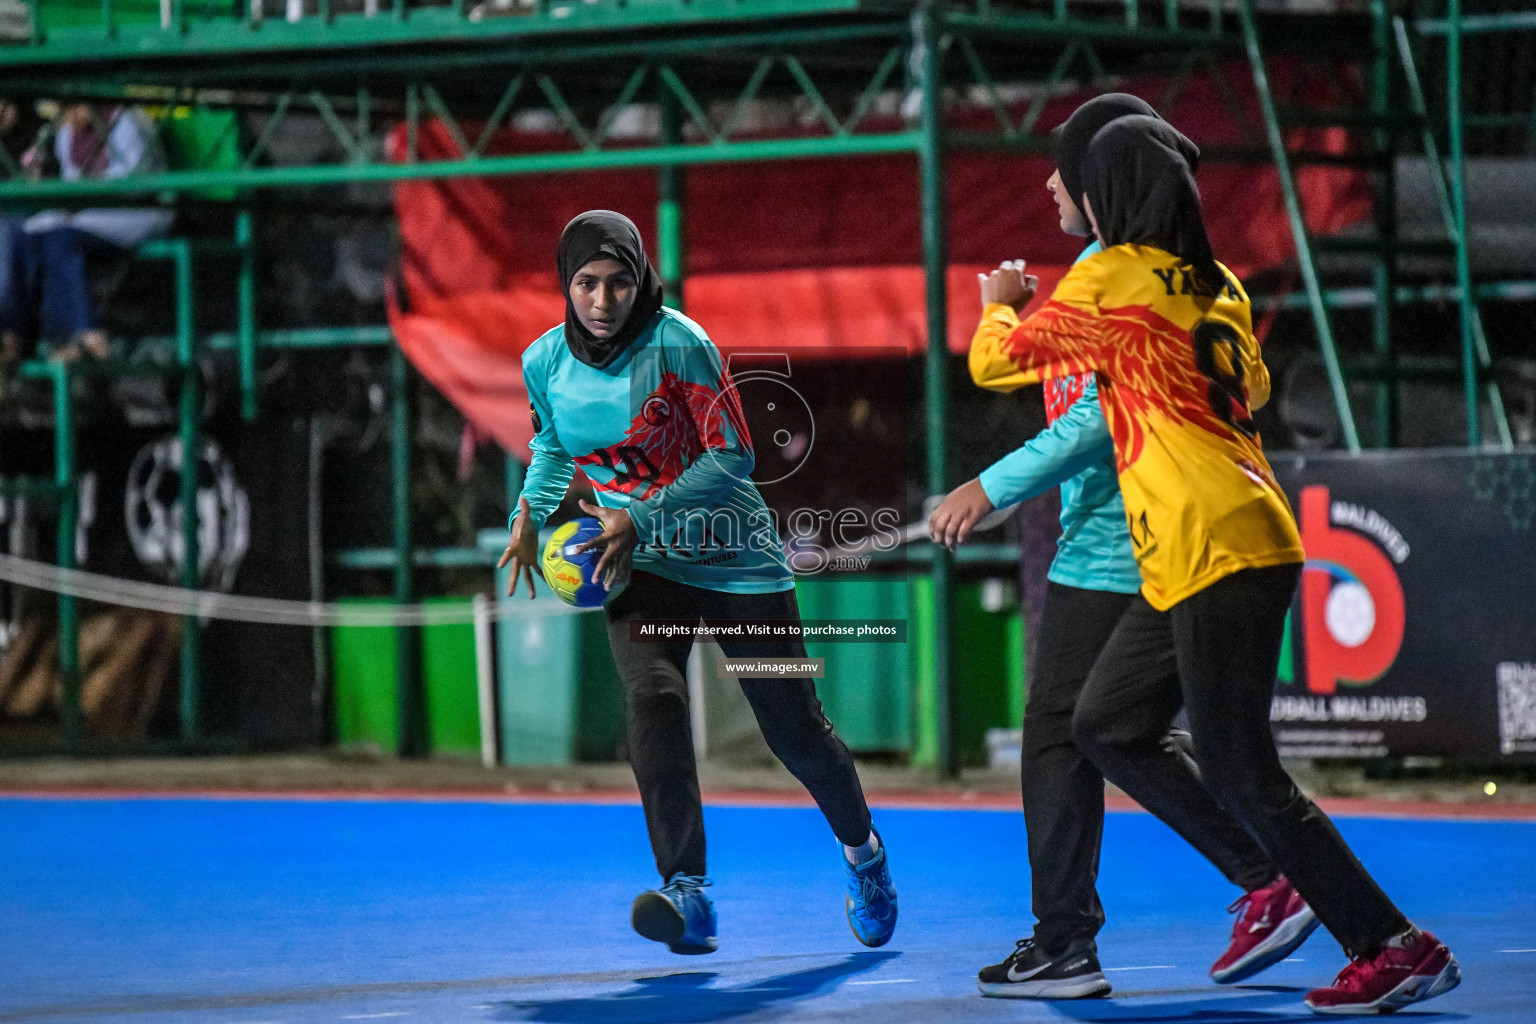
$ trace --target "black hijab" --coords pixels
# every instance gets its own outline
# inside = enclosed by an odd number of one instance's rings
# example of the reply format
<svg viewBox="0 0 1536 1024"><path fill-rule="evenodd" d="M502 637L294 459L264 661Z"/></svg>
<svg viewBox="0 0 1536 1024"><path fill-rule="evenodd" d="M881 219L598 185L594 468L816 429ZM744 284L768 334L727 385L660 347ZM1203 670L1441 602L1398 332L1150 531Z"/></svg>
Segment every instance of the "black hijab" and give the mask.
<svg viewBox="0 0 1536 1024"><path fill-rule="evenodd" d="M1114 120L1129 116L1159 117L1154 108L1144 100L1126 93L1108 93L1091 99L1080 106L1060 125L1051 131L1052 152L1056 167L1069 196L1081 212L1084 189L1083 166L1091 141L1101 129ZM1200 150L1180 133L1179 137L1181 150L1192 171L1198 169Z"/></svg>
<svg viewBox="0 0 1536 1024"><path fill-rule="evenodd" d="M566 301L565 338L570 351L580 361L595 368L604 368L625 351L645 328L662 305L663 293L659 278L646 256L640 234L632 221L623 215L612 211L594 210L579 215L564 228L557 251L557 267ZM591 261L604 258L613 259L624 265L634 276L638 290L635 303L626 321L611 338L599 338L588 332L579 319L570 296L571 283L578 272Z"/></svg>
<svg viewBox="0 0 1536 1024"><path fill-rule="evenodd" d="M1104 247L1130 243L1152 246L1170 253L1193 266L1197 279L1211 295L1228 283L1216 262L1205 230L1198 190L1180 144L1184 137L1165 122L1152 116L1121 117L1100 129L1091 141L1083 167L1085 191Z"/></svg>

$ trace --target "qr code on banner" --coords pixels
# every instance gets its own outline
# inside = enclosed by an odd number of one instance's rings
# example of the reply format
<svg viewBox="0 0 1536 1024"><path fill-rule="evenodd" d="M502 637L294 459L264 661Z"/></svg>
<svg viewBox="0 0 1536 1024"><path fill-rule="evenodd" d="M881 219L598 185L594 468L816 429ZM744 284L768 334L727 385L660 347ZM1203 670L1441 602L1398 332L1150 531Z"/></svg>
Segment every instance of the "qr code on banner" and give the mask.
<svg viewBox="0 0 1536 1024"><path fill-rule="evenodd" d="M1505 754L1536 752L1536 663L1523 663L1505 662L1497 666L1501 752Z"/></svg>

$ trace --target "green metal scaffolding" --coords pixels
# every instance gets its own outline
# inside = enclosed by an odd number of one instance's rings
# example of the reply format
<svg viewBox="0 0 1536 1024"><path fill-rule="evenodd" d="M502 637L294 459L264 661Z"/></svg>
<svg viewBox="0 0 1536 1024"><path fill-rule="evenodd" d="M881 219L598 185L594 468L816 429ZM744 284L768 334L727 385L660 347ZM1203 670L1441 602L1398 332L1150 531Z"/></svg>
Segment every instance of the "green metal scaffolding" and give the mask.
<svg viewBox="0 0 1536 1024"><path fill-rule="evenodd" d="M1268 84L1252 0L1243 0L1239 12L1244 46L1253 70L1270 148L1279 173L1302 279L1347 449L1358 454L1361 444L1348 389L1349 379L1374 381L1377 446L1392 447L1398 443L1399 417L1398 385L1406 377L1394 345L1394 319L1402 290L1398 285L1399 256L1413 251L1449 257L1455 277L1454 299L1458 304L1459 376L1463 389L1468 447L1482 445L1482 404L1486 402L1501 448L1511 448L1513 439L1478 307L1479 291L1472 285L1467 235L1461 42L1465 29L1460 0L1449 0L1446 19L1409 22L1394 14L1389 0L1371 0L1369 108L1313 112L1301 122L1367 129L1362 150L1374 184L1373 237L1317 238L1308 230L1292 167L1294 161L1283 136L1285 111L1277 104ZM1373 260L1373 360L1349 364L1341 358L1335 338L1329 292L1323 288L1316 261L1317 248L1366 254ZM1403 134L1417 135L1447 235L1444 242L1416 243L1399 237L1396 227L1396 162ZM1418 70L1415 43L1443 34L1447 45L1445 130L1450 152L1449 163L1444 162ZM1536 27L1536 20L1517 14L1477 19L1477 31L1509 31ZM1406 98L1406 114L1398 105Z"/></svg>
<svg viewBox="0 0 1536 1024"><path fill-rule="evenodd" d="M267 14L259 0L220 10L173 0L151 16L121 0L102 0L91 18L67 0L29 0L31 39L0 49L10 95L167 104L239 111L251 127L238 168L165 170L113 180L32 181L13 166L0 167L0 203L19 206L225 193L238 208L233 245L238 257L236 330L199 338L191 321L194 245L180 238L146 247L142 255L175 262L181 451L191 461L199 446L199 350L236 349L244 419L259 415L258 354L265 349L391 343L386 328L261 331L256 321L253 199L260 191L320 185L645 167L659 173L657 260L669 301L680 306L686 264L684 178L689 165L906 153L920 167L922 244L928 334L925 367L926 485L935 494L953 485L945 453L948 379L944 155L962 148L1047 153L1049 139L1035 127L1049 95L1077 73L1102 81L1155 52L1181 68L1176 82L1225 58L1248 57L1263 108L1266 140L1207 152L1206 159L1278 164L1305 285L1348 448L1360 448L1346 386L1352 364L1340 357L1297 190L1280 114L1270 93L1252 0L1242 0L1234 34L1218 0L1194 10L1175 1L1082 6L1058 0L1027 7L996 4L845 0L658 0L650 3L541 1L520 17L473 17L463 0L423 8L386 0L375 15L336 12L323 0L318 14L291 22ZM1466 260L1461 128L1453 83L1447 223L1455 253L1471 444L1477 444L1477 389L1485 386L1506 444L1508 439ZM391 348L394 547L362 561L392 567L395 601L408 604L416 595L410 512L410 370L399 348ZM950 555L931 553L941 771L959 770L948 726L954 705ZM55 381L60 565L72 565L75 503L69 368L36 362L23 371ZM346 155L340 162L274 167L262 162L283 119L303 113L320 119ZM1370 121L1382 145L1392 147L1389 56L1415 74L1404 22L1389 23L1384 0L1374 5L1377 69ZM423 740L414 630L397 630L399 753L421 753ZM491 153L491 140L518 112L537 109L575 143L555 153ZM1390 310L1399 297L1390 224L1383 221L1376 360L1368 369L1395 388ZM73 599L60 597L67 744L80 747L77 617ZM812 117L816 129L789 137L756 138L745 131L754 100L790 100ZM198 623L184 623L181 698L183 741L199 742ZM614 139L617 112L640 101L655 103L661 126L655 142ZM183 472L183 586L197 586L195 473ZM946 122L946 98L959 91L981 99L995 117L989 130L958 130ZM429 119L452 140L452 155L428 156L421 143ZM1469 24L1452 0L1443 31L1454 55ZM1013 111L999 82L1035 82L1021 117ZM393 132L394 158L380 160L368 143L387 125ZM890 94L912 99L896 117L874 113ZM521 469L509 459L507 497L515 504ZM1416 109L1426 148L1435 142L1423 109ZM1443 32L1439 22L1417 24L1422 36Z"/></svg>

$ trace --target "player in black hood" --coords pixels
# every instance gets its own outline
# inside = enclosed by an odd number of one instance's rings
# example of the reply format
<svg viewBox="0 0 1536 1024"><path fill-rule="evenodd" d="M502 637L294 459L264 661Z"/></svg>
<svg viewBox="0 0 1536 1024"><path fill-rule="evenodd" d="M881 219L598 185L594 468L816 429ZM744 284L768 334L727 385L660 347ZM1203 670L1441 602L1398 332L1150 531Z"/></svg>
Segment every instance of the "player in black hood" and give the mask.
<svg viewBox="0 0 1536 1024"><path fill-rule="evenodd" d="M603 368L619 356L649 326L651 319L663 305L663 291L659 277L647 258L639 231L628 217L612 211L594 210L581 214L570 222L562 232L557 251L557 266L566 300L565 340L572 353L579 361L595 368ZM587 328L578 314L571 296L572 282L580 270L594 260L606 257L615 260L626 268L636 283L636 295L633 307L622 325L610 336L600 337Z"/></svg>
<svg viewBox="0 0 1536 1024"><path fill-rule="evenodd" d="M1127 243L1148 245L1170 252L1188 262L1205 291L1211 295L1228 284L1214 257L1205 229L1200 197L1187 156L1188 140L1160 118L1139 115L1120 118L1100 129L1091 142L1093 157L1083 168L1083 205L1104 248Z"/></svg>
<svg viewBox="0 0 1536 1024"><path fill-rule="evenodd" d="M1092 699L1091 674L1115 635L1137 638L1113 668L1121 703L1137 706L1136 691L1177 679L1169 619L1137 601L1141 582L1116 474L1113 445L1093 372L1044 381L1049 429L944 500L929 521L937 539L950 545L964 539L968 524L995 509L1061 484L1063 536L1048 577L1038 636L1033 639L1021 766L1035 928L1002 962L981 969L977 985L985 996L1058 999L1103 995L1111 989L1097 959L1096 936L1106 919L1095 886L1104 817L1102 775L1076 729L1099 718L1103 702ZM1124 224L1123 234L1161 240L1187 228L1191 244L1167 243L1208 257L1190 170L1200 150L1136 96L1116 92L1088 100L1051 134L1057 168L1048 181L1064 233L1091 236L1085 191ZM1121 716L1116 738L1133 748L1139 768L1134 799L1160 816L1242 891L1230 946L1210 972L1222 984L1245 979L1284 958L1317 925L1314 917L1252 836L1183 770L1190 756L1189 734L1145 713L1128 722ZM1167 165L1181 169L1181 183L1130 167L1131 187L1109 203L1095 188L1105 168L1089 160L1090 145L1125 124L1145 125L1167 148ZM1019 278L1022 267L1011 263L989 277ZM1102 252L1094 239L1078 259L1087 260Z"/></svg>
<svg viewBox="0 0 1536 1024"><path fill-rule="evenodd" d="M1066 233L1087 237L1092 235L1091 227L1083 216L1084 165L1089 146L1097 133L1111 122L1128 117L1150 117L1165 125L1153 107L1138 97L1125 93L1109 93L1094 98L1081 105L1060 125L1051 131L1052 156L1057 169L1047 186L1055 194L1060 186L1058 205L1064 197L1072 206L1072 210L1062 209L1062 228ZM1175 146L1193 174L1198 168L1200 154L1199 147L1167 124Z"/></svg>

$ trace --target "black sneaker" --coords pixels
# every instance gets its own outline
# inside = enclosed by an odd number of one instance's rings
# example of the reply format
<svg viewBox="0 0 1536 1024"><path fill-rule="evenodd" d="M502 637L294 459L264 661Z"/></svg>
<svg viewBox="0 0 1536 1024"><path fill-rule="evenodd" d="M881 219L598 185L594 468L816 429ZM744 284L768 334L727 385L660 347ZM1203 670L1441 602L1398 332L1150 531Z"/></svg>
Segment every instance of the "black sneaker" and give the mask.
<svg viewBox="0 0 1536 1024"><path fill-rule="evenodd" d="M1105 996L1112 990L1110 984L1103 974L1092 941L1072 942L1065 952L1053 957L1037 946L1032 939L1019 940L1013 953L1001 963L983 968L978 975L978 988L984 996L1008 998L1067 999Z"/></svg>

